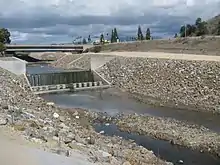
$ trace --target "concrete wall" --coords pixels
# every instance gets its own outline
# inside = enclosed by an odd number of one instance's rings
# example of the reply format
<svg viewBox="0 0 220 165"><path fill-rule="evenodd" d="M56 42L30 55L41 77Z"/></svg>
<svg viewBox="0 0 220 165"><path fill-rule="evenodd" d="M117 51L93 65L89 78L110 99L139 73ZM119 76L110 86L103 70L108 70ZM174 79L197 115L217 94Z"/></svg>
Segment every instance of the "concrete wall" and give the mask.
<svg viewBox="0 0 220 165"><path fill-rule="evenodd" d="M68 64L67 69L73 68L88 69L95 70L102 66L114 58L116 57L113 55L105 55L93 53L86 53L84 54L80 57L78 59L74 60ZM63 63L62 59L61 58L60 63ZM64 68L66 68L65 65Z"/></svg>
<svg viewBox="0 0 220 165"><path fill-rule="evenodd" d="M79 83L82 82L92 82L94 81L93 74L91 71L85 70L83 71L65 72L53 73L49 73L33 74L27 75L27 77L32 87L33 86L52 85L61 84Z"/></svg>
<svg viewBox="0 0 220 165"><path fill-rule="evenodd" d="M27 62L14 57L7 57L3 58L0 58L0 67L9 71L17 75L21 75L26 73L26 64Z"/></svg>

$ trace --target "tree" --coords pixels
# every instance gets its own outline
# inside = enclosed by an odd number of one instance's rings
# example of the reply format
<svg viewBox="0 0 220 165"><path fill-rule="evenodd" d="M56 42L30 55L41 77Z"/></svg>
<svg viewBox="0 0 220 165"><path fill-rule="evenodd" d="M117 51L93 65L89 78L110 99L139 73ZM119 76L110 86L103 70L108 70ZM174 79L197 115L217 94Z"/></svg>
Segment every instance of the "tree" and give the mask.
<svg viewBox="0 0 220 165"><path fill-rule="evenodd" d="M89 34L88 39L88 43L91 43L91 38Z"/></svg>
<svg viewBox="0 0 220 165"><path fill-rule="evenodd" d="M220 35L220 20L217 27L217 35Z"/></svg>
<svg viewBox="0 0 220 165"><path fill-rule="evenodd" d="M138 31L137 36L138 40L144 40L143 34L141 29L140 24L138 27Z"/></svg>
<svg viewBox="0 0 220 165"><path fill-rule="evenodd" d="M102 33L100 36L100 43L102 43L103 45L104 41L104 35Z"/></svg>
<svg viewBox="0 0 220 165"><path fill-rule="evenodd" d="M185 37L189 36L193 36L196 30L196 27L193 25L187 24L185 28L185 26L182 26L180 29L180 37L184 37L187 36Z"/></svg>
<svg viewBox="0 0 220 165"><path fill-rule="evenodd" d="M206 26L207 24L204 20L203 22L201 18L197 18L195 23L196 31L196 36L201 36L207 34L208 31Z"/></svg>
<svg viewBox="0 0 220 165"><path fill-rule="evenodd" d="M176 34L175 32L174 38L177 38L178 36L177 32Z"/></svg>
<svg viewBox="0 0 220 165"><path fill-rule="evenodd" d="M146 40L150 40L151 38L151 33L149 28L147 28L146 35Z"/></svg>
<svg viewBox="0 0 220 165"><path fill-rule="evenodd" d="M197 30L196 34L197 36L201 36L207 34L208 31L206 26L207 24L204 20L203 22L199 24Z"/></svg>
<svg viewBox="0 0 220 165"><path fill-rule="evenodd" d="M114 30L112 28L111 39L111 43L115 42L114 41L115 36L114 35Z"/></svg>
<svg viewBox="0 0 220 165"><path fill-rule="evenodd" d="M11 42L10 37L10 33L7 29L3 28L1 28L0 31L0 54L3 55L4 55L4 54L5 48L6 50L5 44L10 44Z"/></svg>
<svg viewBox="0 0 220 165"><path fill-rule="evenodd" d="M180 32L180 37L185 37L185 26L181 26L180 30L179 34Z"/></svg>
<svg viewBox="0 0 220 165"><path fill-rule="evenodd" d="M1 56L4 56L4 52L6 48L4 44L2 43L0 43L0 52Z"/></svg>
<svg viewBox="0 0 220 165"><path fill-rule="evenodd" d="M202 19L201 18L197 18L195 24L195 25L198 29L198 26L202 23Z"/></svg>
<svg viewBox="0 0 220 165"><path fill-rule="evenodd" d="M113 30L112 28L111 39L111 43L117 42L118 38L119 39L118 35L117 30L115 27ZM108 32L107 35L108 37Z"/></svg>
<svg viewBox="0 0 220 165"><path fill-rule="evenodd" d="M117 30L118 29L114 28L114 42L117 42L118 38L119 39L118 35Z"/></svg>
<svg viewBox="0 0 220 165"><path fill-rule="evenodd" d="M1 28L0 31L0 43L6 44L10 44L11 42L10 37L10 33L7 29L3 28Z"/></svg>
<svg viewBox="0 0 220 165"><path fill-rule="evenodd" d="M87 42L85 38L83 38L83 42L82 40L83 44L87 44Z"/></svg>

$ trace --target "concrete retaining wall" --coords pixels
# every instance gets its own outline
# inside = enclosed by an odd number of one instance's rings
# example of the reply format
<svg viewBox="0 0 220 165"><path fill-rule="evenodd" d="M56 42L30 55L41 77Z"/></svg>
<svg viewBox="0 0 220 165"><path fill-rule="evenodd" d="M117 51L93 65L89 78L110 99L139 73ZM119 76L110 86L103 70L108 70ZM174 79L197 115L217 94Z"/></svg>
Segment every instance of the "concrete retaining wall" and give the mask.
<svg viewBox="0 0 220 165"><path fill-rule="evenodd" d="M26 64L27 62L14 57L7 57L3 58L0 58L0 67L9 71L17 75L21 75L26 73Z"/></svg>

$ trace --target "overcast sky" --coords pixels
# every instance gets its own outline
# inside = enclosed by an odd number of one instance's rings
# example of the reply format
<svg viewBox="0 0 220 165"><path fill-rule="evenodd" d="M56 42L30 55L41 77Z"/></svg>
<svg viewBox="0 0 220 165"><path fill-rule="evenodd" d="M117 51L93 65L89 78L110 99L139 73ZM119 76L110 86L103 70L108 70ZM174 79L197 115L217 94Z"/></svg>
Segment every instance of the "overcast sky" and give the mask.
<svg viewBox="0 0 220 165"><path fill-rule="evenodd" d="M0 0L0 26L2 26L9 29L12 35L12 41L15 43L45 43L68 42L72 41L73 37L82 36L87 38L90 33L93 36L100 35L100 33L111 33L111 29L117 26L119 36L136 36L137 31L137 27L140 23L143 33L145 33L147 27L150 27L153 35L163 37L172 36L179 31L180 26L185 23L193 23L197 17L202 17L203 19L207 19L219 14L220 14L220 0Z"/></svg>

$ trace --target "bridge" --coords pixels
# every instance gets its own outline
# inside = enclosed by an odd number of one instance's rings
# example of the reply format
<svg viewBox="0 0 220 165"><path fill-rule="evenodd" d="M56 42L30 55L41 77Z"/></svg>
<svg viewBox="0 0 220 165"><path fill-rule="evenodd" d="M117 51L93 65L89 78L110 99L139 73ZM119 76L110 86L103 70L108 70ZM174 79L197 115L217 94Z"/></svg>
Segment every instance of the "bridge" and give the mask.
<svg viewBox="0 0 220 165"><path fill-rule="evenodd" d="M83 46L81 45L75 45L71 44L73 45L6 45L6 48L5 53L12 54L16 52L69 52L82 53L83 51Z"/></svg>

